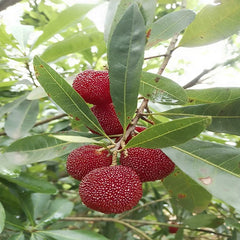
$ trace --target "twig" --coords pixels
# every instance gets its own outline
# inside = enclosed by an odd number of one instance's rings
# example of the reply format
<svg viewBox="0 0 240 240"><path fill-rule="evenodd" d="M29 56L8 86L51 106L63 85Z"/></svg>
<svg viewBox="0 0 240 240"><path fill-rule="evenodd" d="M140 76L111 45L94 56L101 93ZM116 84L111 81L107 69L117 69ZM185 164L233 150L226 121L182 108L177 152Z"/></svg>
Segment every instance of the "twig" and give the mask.
<svg viewBox="0 0 240 240"><path fill-rule="evenodd" d="M30 71L30 66L28 62L25 62L25 66L27 70L29 73L29 75L34 85L34 86L38 87L38 86L35 81L35 79L33 75L31 69Z"/></svg>
<svg viewBox="0 0 240 240"><path fill-rule="evenodd" d="M91 222L98 221L113 222L121 224L131 229L137 233L145 239L149 240L153 240L149 237L142 231L128 223L124 220L124 221L117 219L113 218L99 217L67 217L63 219L60 219L60 221L89 221Z"/></svg>
<svg viewBox="0 0 240 240"><path fill-rule="evenodd" d="M148 57L145 57L144 60L147 60L160 57L166 57L166 54L161 54L159 55L152 56Z"/></svg>
<svg viewBox="0 0 240 240"><path fill-rule="evenodd" d="M158 71L158 74L161 75L162 75L162 74L166 67L171 57L173 51L176 49L175 46L178 39L179 33L177 34L175 34L171 40L166 52L165 57Z"/></svg>

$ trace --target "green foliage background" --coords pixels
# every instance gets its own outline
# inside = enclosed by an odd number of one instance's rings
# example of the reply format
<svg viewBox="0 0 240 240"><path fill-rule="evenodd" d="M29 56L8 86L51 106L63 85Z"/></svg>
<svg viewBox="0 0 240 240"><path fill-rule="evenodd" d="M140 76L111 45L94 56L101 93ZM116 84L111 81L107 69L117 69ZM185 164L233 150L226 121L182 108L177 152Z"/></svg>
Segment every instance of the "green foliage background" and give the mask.
<svg viewBox="0 0 240 240"><path fill-rule="evenodd" d="M239 239L240 221L240 145L240 87L201 89L201 77L217 68L236 68L239 59L238 32L240 28L240 4L238 0L224 0L213 5L203 6L199 1L149 0L109 0L104 33L99 30L86 14L103 2L95 4L75 4L70 7L62 0L21 1L18 6L29 6L21 18L21 24L10 28L2 22L0 26L0 214L0 227L1 239L39 240L48 239L68 240L107 239L203 239ZM177 166L174 172L162 181L143 183L143 196L138 205L130 211L116 215L104 215L89 209L81 203L78 193L78 182L67 175L65 167L66 159L69 152L84 144L95 143L104 146L112 143L111 139L106 135L87 104L70 86L77 73L87 69L103 70L108 66L112 99L125 133L130 122L135 116L136 108L147 102L149 112L144 112L144 117L137 122L149 128L135 137L124 148L136 147L161 148L174 161ZM182 87L175 80L164 77L169 56L178 48L204 46L228 38L228 47L235 53L232 59L220 64L216 60L216 65L196 77L195 81ZM149 59L143 56L150 51L159 51L159 46L161 51L158 56ZM179 226L178 234L169 234L168 226ZM96 135L89 133L87 126L100 134ZM180 66L171 71L179 71Z"/></svg>

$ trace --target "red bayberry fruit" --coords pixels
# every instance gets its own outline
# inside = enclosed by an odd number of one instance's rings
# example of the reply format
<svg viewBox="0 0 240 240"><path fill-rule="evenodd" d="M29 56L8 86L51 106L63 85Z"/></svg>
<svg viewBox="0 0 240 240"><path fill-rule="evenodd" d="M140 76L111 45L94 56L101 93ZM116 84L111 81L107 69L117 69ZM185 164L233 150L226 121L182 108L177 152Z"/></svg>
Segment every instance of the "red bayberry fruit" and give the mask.
<svg viewBox="0 0 240 240"><path fill-rule="evenodd" d="M99 168L92 171L84 177L82 181L79 186L79 193L83 203L88 207L94 210L102 212L107 214L114 213L121 213L125 211L129 210L135 206L142 197L142 184L137 174L130 168L120 165L112 166Z"/></svg>
<svg viewBox="0 0 240 240"><path fill-rule="evenodd" d="M180 228L176 227L170 226L168 227L169 233L175 234L178 230Z"/></svg>
<svg viewBox="0 0 240 240"><path fill-rule="evenodd" d="M112 103L108 104L102 105L96 105L91 108L91 110L98 120L103 129L107 135L112 135L121 134L123 133L123 129L120 122L119 121L115 111ZM93 133L97 133L95 132L91 130Z"/></svg>
<svg viewBox="0 0 240 240"><path fill-rule="evenodd" d="M106 166L110 166L112 162L112 157L107 150L103 150L99 151L100 147L101 146L91 145L85 145L73 150L68 156L66 166L67 172L74 178L80 181L87 174L94 169Z"/></svg>
<svg viewBox="0 0 240 240"><path fill-rule="evenodd" d="M129 148L126 155L124 152L121 153L120 162L123 166L131 167L139 176L141 181L143 182L159 180L164 178L170 174L174 169L175 165L160 149L150 149L138 147L134 147L136 148Z"/></svg>
<svg viewBox="0 0 240 240"><path fill-rule="evenodd" d="M77 75L73 82L73 87L82 97L86 102L97 105L102 104L107 104L112 102L112 101L110 93L110 88L108 71L103 71L85 70Z"/></svg>

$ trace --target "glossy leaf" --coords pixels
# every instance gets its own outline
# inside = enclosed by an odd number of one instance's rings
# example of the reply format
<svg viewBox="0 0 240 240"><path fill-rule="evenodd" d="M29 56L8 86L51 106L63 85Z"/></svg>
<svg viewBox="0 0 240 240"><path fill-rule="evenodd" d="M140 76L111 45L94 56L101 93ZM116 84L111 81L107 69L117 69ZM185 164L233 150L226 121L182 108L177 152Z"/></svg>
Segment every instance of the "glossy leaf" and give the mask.
<svg viewBox="0 0 240 240"><path fill-rule="evenodd" d="M108 52L108 59L110 83L110 90L115 110L124 129L126 128L136 110L137 104L137 99L140 82L141 71L142 67L145 42L145 26L143 17L136 4L132 4L127 10L117 25L109 43Z"/></svg>
<svg viewBox="0 0 240 240"><path fill-rule="evenodd" d="M71 142L80 143L96 143L99 142L94 139L95 138L91 138L80 136L64 135L51 135L54 137L63 141Z"/></svg>
<svg viewBox="0 0 240 240"><path fill-rule="evenodd" d="M234 87L227 88L215 87L217 88L199 89L190 89L186 90L187 95L191 104L195 104L214 103L220 102L236 99L240 97L240 88Z"/></svg>
<svg viewBox="0 0 240 240"><path fill-rule="evenodd" d="M28 132L34 125L36 121L39 109L38 105L38 101L32 101L26 100L21 103L9 114L5 123L5 131L9 137L16 139L25 136Z"/></svg>
<svg viewBox="0 0 240 240"><path fill-rule="evenodd" d="M6 217L4 208L1 202L0 203L0 233L3 231L5 223L5 217Z"/></svg>
<svg viewBox="0 0 240 240"><path fill-rule="evenodd" d="M37 232L33 232L31 235L31 236L30 240L45 240L45 237L41 235Z"/></svg>
<svg viewBox="0 0 240 240"><path fill-rule="evenodd" d="M240 5L238 0L227 0L229 1L224 1L220 4L216 5L208 5L203 8L196 16L195 20L189 26L186 30L178 46L189 47L193 47L200 46L213 43L224 39L239 31L240 29L240 25L239 21L240 15Z"/></svg>
<svg viewBox="0 0 240 240"><path fill-rule="evenodd" d="M142 72L140 86L139 93L143 96L153 101L153 102L157 102L163 104L179 104L184 105L187 101L187 96L185 90L175 82L167 78L160 76L160 75L147 72Z"/></svg>
<svg viewBox="0 0 240 240"><path fill-rule="evenodd" d="M159 19L153 23L151 30L151 33L146 47L149 48L155 45L161 41L167 40L168 39L172 37L176 34L181 32L183 30L193 21L195 17L195 13L192 11L187 9L183 9L178 11L167 14Z"/></svg>
<svg viewBox="0 0 240 240"><path fill-rule="evenodd" d="M51 21L44 27L42 35L38 38L33 47L35 48L39 45L45 41L49 39L56 34L64 30L70 26L74 24L77 24L82 19L83 19L87 12L93 8L95 6L92 4L76 4L72 6L67 8L63 11L57 15L55 19Z"/></svg>
<svg viewBox="0 0 240 240"><path fill-rule="evenodd" d="M126 148L138 147L151 148L160 148L177 145L185 142L197 136L210 124L211 120L210 118L200 117L189 118L179 119L171 121L164 123L157 124L143 131L133 138L127 143Z"/></svg>
<svg viewBox="0 0 240 240"><path fill-rule="evenodd" d="M80 53L88 49L91 49L92 46L96 46L99 50L105 45L104 43L103 34L99 32L93 32L85 34L83 32L79 32L66 38L63 40L58 42L51 45L45 50L41 56L42 59L48 62L50 62L58 59L63 56L65 56L71 53L76 53L76 52Z"/></svg>
<svg viewBox="0 0 240 240"><path fill-rule="evenodd" d="M185 117L191 115L196 115L211 116L212 120L211 126L210 124L207 129L211 131L218 132L240 135L240 107L239 109L240 102L240 98L223 102L208 104L203 104L178 108L172 109L168 111L164 112L164 115L171 118Z"/></svg>
<svg viewBox="0 0 240 240"><path fill-rule="evenodd" d="M18 177L13 177L6 175L1 175L0 173L0 178L3 178L12 183L18 184L17 185L28 189L35 192L46 193L51 193L53 194L57 192L57 190L55 186L49 182L39 178L31 176L25 173L21 173Z"/></svg>
<svg viewBox="0 0 240 240"><path fill-rule="evenodd" d="M92 231L78 230L50 230L48 231L41 231L41 234L53 238L57 240L74 240L78 239L85 240L106 240L108 239L99 234Z"/></svg>
<svg viewBox="0 0 240 240"><path fill-rule="evenodd" d="M170 175L167 177L163 179L163 183L166 188L171 196L172 197L182 206L186 209L192 212L199 213L206 209L207 209L208 206L211 200L211 194L207 191L201 186L190 178L190 177L183 173L180 169L176 168L174 172Z"/></svg>
<svg viewBox="0 0 240 240"><path fill-rule="evenodd" d="M198 215L192 216L184 220L184 224L189 226L191 228L207 227L212 228L216 228L221 225L223 224L224 220L223 218L219 218L215 215L211 214L202 214Z"/></svg>
<svg viewBox="0 0 240 240"><path fill-rule="evenodd" d="M56 220L61 219L69 215L72 211L74 205L73 202L70 201L66 199L60 199L60 198L51 201L47 209L45 209L45 214L38 222L38 226L44 224L48 224L53 221Z"/></svg>
<svg viewBox="0 0 240 240"><path fill-rule="evenodd" d="M1 159L3 165L8 169L16 168L19 166L53 159L61 156L70 152L75 148L79 147L79 143L68 143L46 135L37 135L33 136L30 136L19 140L14 142L7 148L5 153L2 154ZM4 170L3 173L4 175Z"/></svg>
<svg viewBox="0 0 240 240"><path fill-rule="evenodd" d="M78 93L55 71L46 63L38 57L36 55L34 58L34 65L37 78L40 83L45 90L48 94L54 101L56 103L67 113L75 118L79 118L86 125L90 128L104 135L106 135L102 129L98 121L86 103Z"/></svg>
<svg viewBox="0 0 240 240"><path fill-rule="evenodd" d="M192 140L181 145L175 146L171 148L166 148L162 149L169 157L178 167L195 181L203 187L215 197L218 198L237 209L239 212L240 208L240 200L239 202L240 194L240 170L239 166L240 158L240 149L225 145L217 144L215 143Z"/></svg>

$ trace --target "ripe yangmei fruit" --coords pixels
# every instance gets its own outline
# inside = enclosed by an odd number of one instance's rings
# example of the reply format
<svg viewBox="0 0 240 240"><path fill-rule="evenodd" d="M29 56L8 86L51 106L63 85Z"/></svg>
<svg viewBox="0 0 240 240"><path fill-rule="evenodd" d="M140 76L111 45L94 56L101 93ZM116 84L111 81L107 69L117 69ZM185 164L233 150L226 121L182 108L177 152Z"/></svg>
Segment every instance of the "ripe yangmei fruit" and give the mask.
<svg viewBox="0 0 240 240"><path fill-rule="evenodd" d="M116 114L114 107L112 103L108 104L102 105L96 105L91 108L91 110L98 120L103 129L107 135L114 135L121 134L123 133L123 129ZM95 132L91 130L94 134Z"/></svg>
<svg viewBox="0 0 240 240"><path fill-rule="evenodd" d="M170 226L168 227L169 233L175 234L179 229L178 227L177 227Z"/></svg>
<svg viewBox="0 0 240 240"><path fill-rule="evenodd" d="M125 166L130 167L139 175L140 179L142 182L153 181L162 179L166 177L172 172L173 172L175 165L160 149L150 149L138 147L134 147L136 148L131 148L127 149L127 153L122 152L120 157L120 161L121 165Z"/></svg>
<svg viewBox="0 0 240 240"><path fill-rule="evenodd" d="M113 213L117 214L129 210L135 206L142 197L142 184L137 174L130 168L121 165L112 166L99 168L92 171L84 177L79 186L79 194L81 198L83 203L88 207L94 210L107 214Z"/></svg>
<svg viewBox="0 0 240 240"><path fill-rule="evenodd" d="M108 71L103 71L85 70L77 75L73 82L73 87L81 96L86 102L91 104L98 105L111 103L112 101L110 93L110 88Z"/></svg>
<svg viewBox="0 0 240 240"><path fill-rule="evenodd" d="M73 150L68 156L66 166L67 172L74 178L80 181L87 174L91 171L97 168L100 168L106 166L110 166L112 163L112 157L107 150L98 150L102 147L94 145L85 145Z"/></svg>

